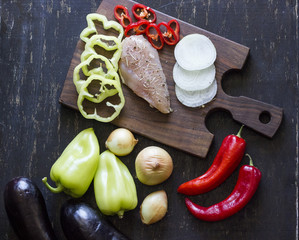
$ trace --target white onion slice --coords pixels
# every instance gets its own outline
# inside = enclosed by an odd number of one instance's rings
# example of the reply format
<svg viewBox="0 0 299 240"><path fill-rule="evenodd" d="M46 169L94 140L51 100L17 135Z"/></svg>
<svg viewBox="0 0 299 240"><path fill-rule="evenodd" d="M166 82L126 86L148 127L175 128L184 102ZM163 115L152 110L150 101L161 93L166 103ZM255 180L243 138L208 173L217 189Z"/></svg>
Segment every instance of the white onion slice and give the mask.
<svg viewBox="0 0 299 240"><path fill-rule="evenodd" d="M177 62L174 66L173 71L173 78L175 83L182 89L188 91L193 91L202 90L210 86L213 82L215 78L216 72L216 70L214 64L204 69L195 71L190 71L186 70L181 67L180 67L178 63Z"/></svg>
<svg viewBox="0 0 299 240"><path fill-rule="evenodd" d="M208 88L202 90L194 91L186 91L180 88L179 86L175 85L175 89L176 95L179 101L184 105L190 107L198 107L207 103L211 101L215 96L217 92L217 83L215 78L213 82Z"/></svg>
<svg viewBox="0 0 299 240"><path fill-rule="evenodd" d="M201 70L208 67L214 63L216 59L216 51L215 47L209 38L201 34L191 34L186 36L176 44L174 51L174 55L176 60L180 66L186 70L192 71L195 70Z"/></svg>

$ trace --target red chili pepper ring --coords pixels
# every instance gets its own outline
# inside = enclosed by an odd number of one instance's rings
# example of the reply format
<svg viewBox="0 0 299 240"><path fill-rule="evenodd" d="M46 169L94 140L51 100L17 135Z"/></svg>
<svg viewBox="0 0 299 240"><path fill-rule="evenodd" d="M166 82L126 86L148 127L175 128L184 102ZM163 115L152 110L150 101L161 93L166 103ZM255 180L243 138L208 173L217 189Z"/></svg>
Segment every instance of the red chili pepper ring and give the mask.
<svg viewBox="0 0 299 240"><path fill-rule="evenodd" d="M146 29L146 34L148 38L148 40L151 44L152 46L158 50L162 49L164 45L163 35L158 27L155 23L150 23Z"/></svg>
<svg viewBox="0 0 299 240"><path fill-rule="evenodd" d="M138 20L146 20L150 22L155 22L157 17L156 18L156 13L150 8L142 4L135 4L134 6L133 4L132 10L134 17Z"/></svg>
<svg viewBox="0 0 299 240"><path fill-rule="evenodd" d="M170 28L172 28L177 36L179 42L180 36L180 26L177 20L173 19L172 19L166 24L168 24Z"/></svg>
<svg viewBox="0 0 299 240"><path fill-rule="evenodd" d="M140 20L140 21L129 24L125 30L124 35L127 37L134 35L139 35L145 33L147 28L149 24L149 22L144 20Z"/></svg>
<svg viewBox="0 0 299 240"><path fill-rule="evenodd" d="M114 11L114 15L115 17L123 27L124 28L125 28L130 24L132 23L132 20L130 16L127 8L121 5L117 5L116 7L115 5Z"/></svg>
<svg viewBox="0 0 299 240"><path fill-rule="evenodd" d="M175 45L178 41L179 40L174 30L165 22L162 22L158 24L158 27L162 33L163 37L164 40L166 44L171 45Z"/></svg>

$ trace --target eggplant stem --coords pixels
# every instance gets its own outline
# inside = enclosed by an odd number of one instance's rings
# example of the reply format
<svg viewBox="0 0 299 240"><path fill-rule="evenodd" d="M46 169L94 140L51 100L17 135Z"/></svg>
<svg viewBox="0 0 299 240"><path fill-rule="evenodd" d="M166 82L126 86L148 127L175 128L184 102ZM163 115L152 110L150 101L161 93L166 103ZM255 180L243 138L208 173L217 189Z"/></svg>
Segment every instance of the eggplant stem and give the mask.
<svg viewBox="0 0 299 240"><path fill-rule="evenodd" d="M47 177L44 177L42 180L42 181L51 192L55 193L59 193L63 191L64 189L63 185L60 183L57 184L56 182L56 185L59 185L55 188L49 185L49 183L47 181Z"/></svg>

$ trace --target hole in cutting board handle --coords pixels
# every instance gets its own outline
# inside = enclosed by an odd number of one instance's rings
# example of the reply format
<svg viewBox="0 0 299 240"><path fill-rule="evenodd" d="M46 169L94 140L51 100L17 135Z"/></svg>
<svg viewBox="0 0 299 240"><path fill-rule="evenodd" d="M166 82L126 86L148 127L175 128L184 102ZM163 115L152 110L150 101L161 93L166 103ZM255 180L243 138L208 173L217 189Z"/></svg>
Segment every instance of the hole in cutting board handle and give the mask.
<svg viewBox="0 0 299 240"><path fill-rule="evenodd" d="M214 101L212 106L214 109L218 107L223 108L231 112L233 119L256 131L265 135L269 137L273 137L280 125L282 120L283 114L283 109L269 104L246 97L242 96L238 97L232 97L224 94Z"/></svg>
<svg viewBox="0 0 299 240"><path fill-rule="evenodd" d="M266 111L263 111L259 116L259 118L260 122L264 124L268 124L271 120L271 116L270 112Z"/></svg>

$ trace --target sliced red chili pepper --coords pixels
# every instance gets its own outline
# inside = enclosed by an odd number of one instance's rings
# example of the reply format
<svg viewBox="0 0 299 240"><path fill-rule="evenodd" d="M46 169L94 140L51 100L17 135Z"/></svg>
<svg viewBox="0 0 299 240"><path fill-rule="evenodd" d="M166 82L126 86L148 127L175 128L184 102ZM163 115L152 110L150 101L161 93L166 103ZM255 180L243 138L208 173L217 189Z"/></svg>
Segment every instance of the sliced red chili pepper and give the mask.
<svg viewBox="0 0 299 240"><path fill-rule="evenodd" d="M162 33L163 37L164 40L166 44L170 45L174 45L178 42L178 38L173 29L165 22L162 22L158 24L158 27Z"/></svg>
<svg viewBox="0 0 299 240"><path fill-rule="evenodd" d="M158 27L155 23L150 23L146 29L146 34L148 38L148 40L151 44L152 46L158 50L162 49L164 45L163 35Z"/></svg>
<svg viewBox="0 0 299 240"><path fill-rule="evenodd" d="M180 185L177 191L180 193L188 195L196 195L204 193L209 191L215 188L225 181L232 173L237 167L240 163L244 155L246 144L245 140L241 136L242 126L237 135L229 135L224 139L220 148L210 168L202 175L194 179L184 183Z"/></svg>
<svg viewBox="0 0 299 240"><path fill-rule="evenodd" d="M217 204L213 205L209 207L205 207L197 205L187 198L185 200L186 205L188 209L196 218L207 221L217 221L222 220L231 216L241 210L250 200L253 196L257 189L261 178L261 174L260 170L253 166L251 158L250 159L250 164L242 166L239 172L237 183L234 189L230 195L224 200Z"/></svg>
<svg viewBox="0 0 299 240"><path fill-rule="evenodd" d="M132 20L130 16L127 8L121 5L116 5L114 9L114 15L115 17L124 28L125 28L130 24L132 23Z"/></svg>
<svg viewBox="0 0 299 240"><path fill-rule="evenodd" d="M138 20L146 20L150 22L155 22L157 17L156 18L156 13L150 8L142 4L135 4L134 6L133 4L132 10L134 17Z"/></svg>
<svg viewBox="0 0 299 240"><path fill-rule="evenodd" d="M168 22L169 27L173 29L176 35L177 35L178 41L180 40L180 26L177 20L173 19Z"/></svg>
<svg viewBox="0 0 299 240"><path fill-rule="evenodd" d="M149 23L148 21L144 20L140 20L140 21L129 24L125 30L124 35L127 37L134 35L140 35L146 32L146 28L148 27Z"/></svg>

